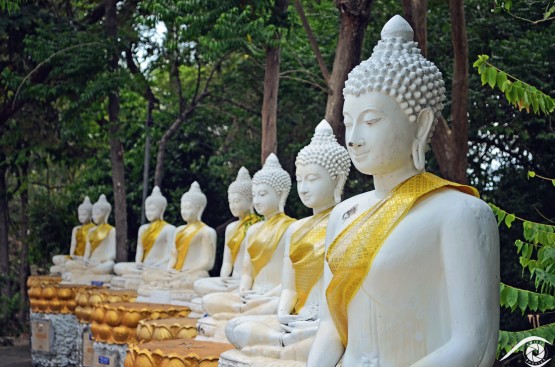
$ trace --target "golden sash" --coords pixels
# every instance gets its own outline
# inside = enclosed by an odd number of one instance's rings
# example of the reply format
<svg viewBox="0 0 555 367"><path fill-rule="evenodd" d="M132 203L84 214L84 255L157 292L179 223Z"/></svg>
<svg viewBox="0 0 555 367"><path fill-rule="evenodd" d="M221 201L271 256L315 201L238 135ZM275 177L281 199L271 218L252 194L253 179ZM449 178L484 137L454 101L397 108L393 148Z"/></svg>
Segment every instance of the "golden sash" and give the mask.
<svg viewBox="0 0 555 367"><path fill-rule="evenodd" d="M196 235L206 224L200 221L198 221L191 224L186 225L185 228L178 232L176 235L175 243L177 252L177 260L174 266L174 270L181 270L185 262L190 245L191 241Z"/></svg>
<svg viewBox="0 0 555 367"><path fill-rule="evenodd" d="M309 219L296 231L292 235L290 245L290 251L289 256L293 266L295 277L295 284L297 296L297 300L294 310L295 314L298 314L304 305L312 289L322 275L324 264L325 242L326 230L330 214L332 207L313 216Z"/></svg>
<svg viewBox="0 0 555 367"><path fill-rule="evenodd" d="M343 345L347 346L348 336L348 305L360 288L371 267L373 261L385 240L419 199L424 196L442 187L451 187L467 194L479 197L479 193L475 188L454 183L440 178L430 173L423 173L412 177L402 183L392 190L388 196L360 215L337 236L329 248L326 258L333 276L326 291L326 296L332 318L341 338Z"/></svg>
<svg viewBox="0 0 555 367"><path fill-rule="evenodd" d="M84 224L77 229L75 234L76 238L76 246L74 250L74 255L77 256L84 256L86 247L86 243L89 230L95 226L95 224L93 223L86 223L88 224Z"/></svg>
<svg viewBox="0 0 555 367"><path fill-rule="evenodd" d="M248 228L253 224L263 219L261 217L253 213L246 216L240 220L236 227L234 232L231 236L227 244L230 250L232 258L232 264L235 263L236 258L240 248L241 244L245 237Z"/></svg>
<svg viewBox="0 0 555 367"><path fill-rule="evenodd" d="M141 240L143 247L143 256L141 261L144 262L146 259L154 244L160 233L164 227L168 223L162 220L157 220L152 222L148 228L143 232L141 236Z"/></svg>
<svg viewBox="0 0 555 367"><path fill-rule="evenodd" d="M253 279L255 279L258 274L270 260L281 238L288 227L292 222L297 221L283 213L279 213L264 221L257 232L249 241L247 250L250 256L252 267L253 265Z"/></svg>
<svg viewBox="0 0 555 367"><path fill-rule="evenodd" d="M105 223L96 227L96 228L90 235L89 239L90 245L91 247L89 256L92 255L95 250L108 235L113 228L112 226L106 223Z"/></svg>

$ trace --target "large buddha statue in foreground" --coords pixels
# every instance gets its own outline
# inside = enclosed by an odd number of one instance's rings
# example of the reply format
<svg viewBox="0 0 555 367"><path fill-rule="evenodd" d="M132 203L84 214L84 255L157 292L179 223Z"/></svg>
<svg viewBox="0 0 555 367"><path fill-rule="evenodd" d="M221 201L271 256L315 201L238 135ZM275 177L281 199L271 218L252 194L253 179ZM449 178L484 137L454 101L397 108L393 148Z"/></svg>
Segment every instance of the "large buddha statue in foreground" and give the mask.
<svg viewBox="0 0 555 367"><path fill-rule="evenodd" d="M111 210L111 206L108 202L105 195L101 195L96 203L92 206L92 218L96 226L91 228L88 233L84 256L80 260L79 258L68 260L65 264L65 271L62 276L63 282L68 283L90 284L91 281L108 282L110 281L116 255L116 229L107 223Z"/></svg>
<svg viewBox="0 0 555 367"><path fill-rule="evenodd" d="M202 296L209 293L233 291L238 288L242 273L243 267L243 261L245 250L245 238L248 228L253 224L260 221L260 217L253 213L252 192L252 181L248 171L245 167L241 167L238 173L236 180L231 183L228 188L228 200L230 210L233 216L239 219L226 226L224 252L222 264L220 272L220 277L201 279L195 282L194 286L195 292Z"/></svg>
<svg viewBox="0 0 555 367"><path fill-rule="evenodd" d="M201 190L199 184L195 181L181 199L181 215L186 224L178 227L175 231L175 244L171 247L170 258L165 268L148 269L143 272L141 284L139 288L139 295L146 293L154 295L153 290L168 290L180 293L189 290L188 294L194 294L192 290L195 281L209 276L208 271L212 269L215 260L216 242L216 231L202 222L201 218L208 200ZM166 301L160 293L156 302L172 302L172 297ZM190 301L189 296L184 294L184 301ZM179 298L180 294L174 294Z"/></svg>
<svg viewBox="0 0 555 367"><path fill-rule="evenodd" d="M138 239L135 262L119 263L115 265L114 272L119 276L112 278L112 287L116 288L131 289L135 289L139 286L143 270L149 268L165 269L170 261L172 248L174 246L175 226L168 223L163 220L163 215L167 205L167 199L162 195L158 186L155 186L151 194L145 201L145 215L150 223L141 226L138 231Z"/></svg>
<svg viewBox="0 0 555 367"><path fill-rule="evenodd" d="M71 259L78 260L82 259L85 253L87 238L90 229L92 229L95 225L92 221L92 204L88 196L86 196L78 208L78 219L81 224L73 228L71 236L71 242L69 255L55 255L52 259L54 265L50 269L50 274L60 274L64 272L65 268L64 264Z"/></svg>
<svg viewBox="0 0 555 367"><path fill-rule="evenodd" d="M254 206L257 212L264 216L264 221L256 223L249 228L245 240L247 244L243 266L243 272L238 290L230 293L212 293L203 297L202 304L205 312L217 319L228 319L239 314L272 314L276 312L281 288L281 273L285 244L284 234L287 229L295 220L287 216L284 212L284 206L291 187L291 179L289 175L281 166L276 156L272 153L267 159L262 169L254 175L252 189ZM201 325L207 321L202 319L198 323L202 335L206 330Z"/></svg>
<svg viewBox="0 0 555 367"><path fill-rule="evenodd" d="M438 68L422 56L413 39L413 30L403 18L395 16L383 28L379 42L370 58L352 70L345 85L344 121L346 129L346 141L353 164L362 173L373 176L374 190L353 197L336 206L330 216L326 238L326 262L324 268L324 286L327 301L322 309L319 328L309 355L307 367L335 366L342 357L342 366L403 366L420 367L443 366L472 367L493 365L497 348L499 317L499 241L496 221L488 205L479 199L476 189L444 180L424 171L425 152L444 100L444 85Z"/></svg>
<svg viewBox="0 0 555 367"><path fill-rule="evenodd" d="M296 170L297 190L303 204L313 210L313 215L293 223L287 232L284 263L282 273L282 287L277 314L266 316L240 316L230 320L226 327L227 338L233 344L246 356L257 357L267 357L306 362L307 355L318 325L320 306L323 300L322 279L324 264L324 243L329 216L333 207L341 201L341 193L348 174L351 163L346 149L337 143L331 127L324 119L317 127L311 143L300 151L296 160ZM245 357L238 355L237 359L246 361Z"/></svg>

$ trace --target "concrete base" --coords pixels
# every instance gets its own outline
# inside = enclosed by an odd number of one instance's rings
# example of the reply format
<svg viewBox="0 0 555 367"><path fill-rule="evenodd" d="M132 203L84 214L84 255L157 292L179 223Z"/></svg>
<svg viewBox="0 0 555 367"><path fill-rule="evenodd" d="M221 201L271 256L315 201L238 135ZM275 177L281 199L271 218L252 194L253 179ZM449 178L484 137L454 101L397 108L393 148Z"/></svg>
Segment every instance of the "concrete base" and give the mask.
<svg viewBox="0 0 555 367"><path fill-rule="evenodd" d="M80 351L78 347L78 342L81 328L76 317L72 314L51 314L35 313L31 312L30 317L32 332L32 348L31 353L33 366L48 367L53 367L76 366L80 364Z"/></svg>
<svg viewBox="0 0 555 367"><path fill-rule="evenodd" d="M94 342L92 338L92 334L90 330L90 324L80 324L80 336L78 340L78 349L80 361L79 367L93 367L94 357Z"/></svg>
<svg viewBox="0 0 555 367"><path fill-rule="evenodd" d="M62 275L62 280L61 284L68 284L91 285L98 285L96 286L106 285L110 284L113 275L107 274L97 274L99 275L91 274L84 274L69 272L64 272Z"/></svg>
<svg viewBox="0 0 555 367"><path fill-rule="evenodd" d="M287 360L282 360L263 357L254 357L246 355L237 350L230 350L221 354L218 365L220 367L302 367L306 366L306 362L293 361Z"/></svg>
<svg viewBox="0 0 555 367"><path fill-rule="evenodd" d="M195 340L204 341L218 342L223 343L229 343L226 336L225 331L225 327L227 324L228 320L218 320L211 317L204 317L197 320L197 330L198 334Z"/></svg>
<svg viewBox="0 0 555 367"><path fill-rule="evenodd" d="M126 277L118 276L114 276L111 280L111 289L119 289L117 290L125 289L129 289L136 290L139 288L141 281L141 276L139 275L137 276L124 276Z"/></svg>
<svg viewBox="0 0 555 367"><path fill-rule="evenodd" d="M119 345L121 344L109 344L101 342L94 342L94 354L93 367L123 367L128 347L128 344Z"/></svg>

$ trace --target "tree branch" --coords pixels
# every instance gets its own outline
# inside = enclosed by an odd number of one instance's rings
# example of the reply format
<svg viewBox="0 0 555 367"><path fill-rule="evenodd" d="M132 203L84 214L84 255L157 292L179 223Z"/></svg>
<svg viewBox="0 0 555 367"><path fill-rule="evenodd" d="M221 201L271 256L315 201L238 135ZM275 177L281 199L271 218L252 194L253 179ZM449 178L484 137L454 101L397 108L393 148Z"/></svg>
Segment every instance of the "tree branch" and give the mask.
<svg viewBox="0 0 555 367"><path fill-rule="evenodd" d="M305 14L300 0L295 0L294 3L296 9L300 17L303 27L304 28L316 58L321 71L323 77L329 89L330 81L330 74L326 66L322 56L316 39L313 33L309 23Z"/></svg>

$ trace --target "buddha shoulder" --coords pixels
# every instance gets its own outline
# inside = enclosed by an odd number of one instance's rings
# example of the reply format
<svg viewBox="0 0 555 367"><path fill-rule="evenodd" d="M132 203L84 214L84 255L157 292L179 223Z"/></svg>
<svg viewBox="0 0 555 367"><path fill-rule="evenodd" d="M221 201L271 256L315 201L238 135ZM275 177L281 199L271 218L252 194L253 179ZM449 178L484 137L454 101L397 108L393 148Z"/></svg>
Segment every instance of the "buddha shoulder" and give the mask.
<svg viewBox="0 0 555 367"><path fill-rule="evenodd" d="M264 222L265 221L260 221L250 226L247 231L247 235L254 235L262 225Z"/></svg>

